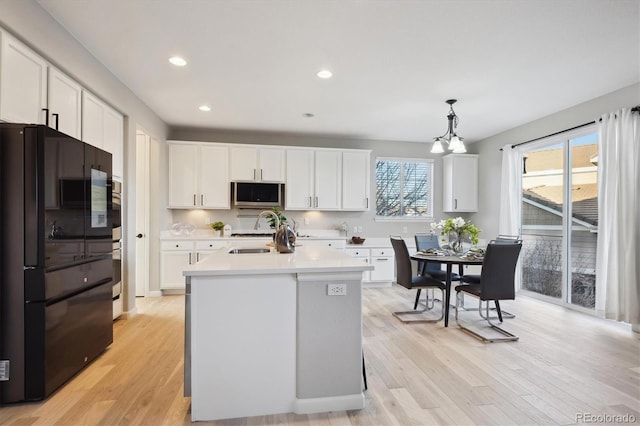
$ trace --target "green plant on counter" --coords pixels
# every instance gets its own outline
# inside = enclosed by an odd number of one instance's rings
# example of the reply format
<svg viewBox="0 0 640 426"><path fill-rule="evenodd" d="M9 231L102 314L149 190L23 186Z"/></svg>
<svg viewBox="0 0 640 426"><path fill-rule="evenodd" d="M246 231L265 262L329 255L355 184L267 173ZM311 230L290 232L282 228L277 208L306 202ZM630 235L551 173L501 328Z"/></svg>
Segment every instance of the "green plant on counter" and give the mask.
<svg viewBox="0 0 640 426"><path fill-rule="evenodd" d="M285 224L287 220L287 219L282 213L279 207L273 207L271 210L277 215L280 222L280 224ZM270 228L275 229L276 227L275 219L273 216L269 215L268 217L267 215L267 220L270 226Z"/></svg>
<svg viewBox="0 0 640 426"><path fill-rule="evenodd" d="M217 222L212 222L210 226L211 226L211 228L217 231L222 230L224 227L224 223L220 221L215 221Z"/></svg>

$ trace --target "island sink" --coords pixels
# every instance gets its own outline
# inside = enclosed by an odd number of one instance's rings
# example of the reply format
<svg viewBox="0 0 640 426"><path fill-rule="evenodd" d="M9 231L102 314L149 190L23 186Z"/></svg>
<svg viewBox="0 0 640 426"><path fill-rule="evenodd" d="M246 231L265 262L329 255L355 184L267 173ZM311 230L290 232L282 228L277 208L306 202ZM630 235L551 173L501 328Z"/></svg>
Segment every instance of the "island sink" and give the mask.
<svg viewBox="0 0 640 426"><path fill-rule="evenodd" d="M233 248L228 251L229 254L248 254L265 253L269 253L271 250L268 248Z"/></svg>

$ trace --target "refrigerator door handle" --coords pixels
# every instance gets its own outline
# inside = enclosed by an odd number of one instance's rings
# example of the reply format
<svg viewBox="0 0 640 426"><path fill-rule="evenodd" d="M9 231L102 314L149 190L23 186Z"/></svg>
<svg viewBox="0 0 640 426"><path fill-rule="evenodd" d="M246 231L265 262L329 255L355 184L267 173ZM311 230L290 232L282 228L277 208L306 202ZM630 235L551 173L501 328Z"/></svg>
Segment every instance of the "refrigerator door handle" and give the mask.
<svg viewBox="0 0 640 426"><path fill-rule="evenodd" d="M44 225L40 225L45 221L38 218L41 213L39 197L38 184L39 175L35 173L24 173L24 226L25 230L24 247L24 266L29 267L36 267L44 265L44 257L41 252L38 236L45 234ZM25 170L38 170L38 163L37 159L43 156L39 154L37 127L24 127L24 164Z"/></svg>

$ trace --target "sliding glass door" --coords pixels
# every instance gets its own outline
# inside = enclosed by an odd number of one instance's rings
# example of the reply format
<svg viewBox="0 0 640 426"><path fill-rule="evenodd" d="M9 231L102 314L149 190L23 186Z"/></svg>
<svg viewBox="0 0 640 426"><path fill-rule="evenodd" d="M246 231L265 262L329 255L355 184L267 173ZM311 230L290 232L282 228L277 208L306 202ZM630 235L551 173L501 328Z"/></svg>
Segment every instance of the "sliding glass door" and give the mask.
<svg viewBox="0 0 640 426"><path fill-rule="evenodd" d="M555 303L571 305L593 310L595 306L595 264L597 233L597 152L598 148L597 133L591 128L569 134L553 137L528 146L523 150L522 197L522 236L524 243L521 259L522 267L522 280L521 289Z"/></svg>

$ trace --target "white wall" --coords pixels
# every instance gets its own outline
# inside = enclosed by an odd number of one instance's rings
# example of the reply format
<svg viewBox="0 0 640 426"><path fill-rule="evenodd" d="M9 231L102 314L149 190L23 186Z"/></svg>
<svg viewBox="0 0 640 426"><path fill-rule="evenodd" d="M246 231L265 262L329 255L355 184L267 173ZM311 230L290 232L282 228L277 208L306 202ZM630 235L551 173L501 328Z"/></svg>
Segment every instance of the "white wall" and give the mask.
<svg viewBox="0 0 640 426"><path fill-rule="evenodd" d="M483 229L482 238L489 239L497 235L498 231L502 152L498 150L503 146L509 144L516 144L574 127L597 119L604 114L625 107L632 107L640 104L640 83L633 85L589 101L504 132L471 145L469 151L479 154L479 209L478 213L473 214L471 218L476 225Z"/></svg>
<svg viewBox="0 0 640 426"><path fill-rule="evenodd" d="M123 206L124 249L123 253L125 282L129 284L124 296L124 309L129 312L135 308L133 259L135 242L133 226L135 215L135 140L136 126L140 125L163 146L166 138L167 127L158 116L141 101L33 0L0 0L0 25L35 51L125 116L124 153L124 184L125 198ZM155 155L150 166L153 174L159 175L158 168L166 169L162 149L151 150ZM151 210L160 212L160 218L153 224L152 233L160 233L157 224L162 222L161 216L166 210L158 208L165 205L164 199L153 196ZM151 258L151 279L157 282L159 278L159 255ZM159 247L155 247L156 254Z"/></svg>

